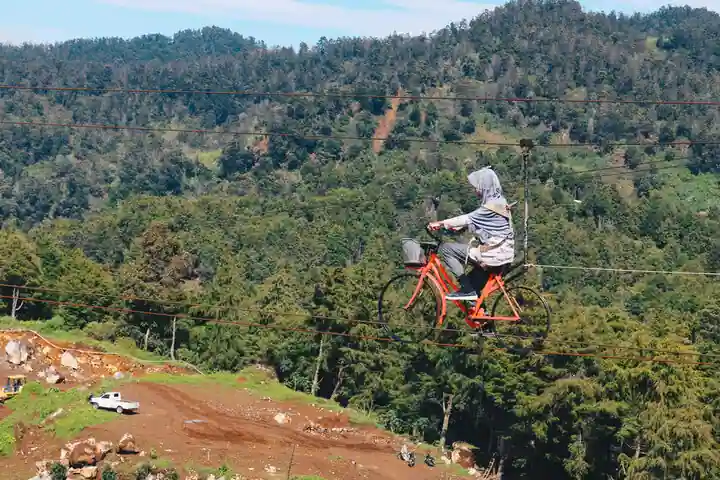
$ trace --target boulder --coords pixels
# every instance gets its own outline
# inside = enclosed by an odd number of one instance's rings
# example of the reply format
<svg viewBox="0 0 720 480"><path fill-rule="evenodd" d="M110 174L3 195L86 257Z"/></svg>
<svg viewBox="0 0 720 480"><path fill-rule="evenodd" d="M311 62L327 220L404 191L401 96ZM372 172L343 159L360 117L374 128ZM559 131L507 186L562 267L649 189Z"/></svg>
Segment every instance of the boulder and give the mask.
<svg viewBox="0 0 720 480"><path fill-rule="evenodd" d="M37 477L50 476L50 469L53 462L52 460L43 460L35 463L37 471Z"/></svg>
<svg viewBox="0 0 720 480"><path fill-rule="evenodd" d="M54 368L56 367L50 366L43 374L38 376L44 376L45 380L48 384L55 384L62 383L65 379L63 375Z"/></svg>
<svg viewBox="0 0 720 480"><path fill-rule="evenodd" d="M108 441L102 441L97 443L95 448L96 452L96 457L98 461L103 460L108 453L113 450L113 443Z"/></svg>
<svg viewBox="0 0 720 480"><path fill-rule="evenodd" d="M81 477L87 479L95 479L97 476L98 467L96 466L88 466L81 468L79 472L78 472Z"/></svg>
<svg viewBox="0 0 720 480"><path fill-rule="evenodd" d="M59 463L67 467L69 466L69 451L65 448L61 448L60 452Z"/></svg>
<svg viewBox="0 0 720 480"><path fill-rule="evenodd" d="M53 385L64 382L66 380L65 379L60 372L56 372L54 373L45 373L45 381L51 385Z"/></svg>
<svg viewBox="0 0 720 480"><path fill-rule="evenodd" d="M24 364L22 363L26 362L29 356L29 350L28 345L25 341L12 340L8 342L5 348L6 356L7 361L12 364L17 365Z"/></svg>
<svg viewBox="0 0 720 480"><path fill-rule="evenodd" d="M280 412L282 413L278 413L274 416L274 420L279 424L283 424L290 423L291 419L287 414Z"/></svg>
<svg viewBox="0 0 720 480"><path fill-rule="evenodd" d="M92 439L81 441L73 442L66 445L68 463L71 468L81 468L87 466L91 466L95 465L97 461L96 452L96 442Z"/></svg>
<svg viewBox="0 0 720 480"><path fill-rule="evenodd" d="M139 448L138 448L134 437L132 434L126 433L122 437L118 443L117 448L117 454L136 454L140 452Z"/></svg>
<svg viewBox="0 0 720 480"><path fill-rule="evenodd" d="M457 464L461 466L466 469L471 468L475 465L475 458L470 445L463 442L456 442L452 444L453 450L451 453L451 460L453 464Z"/></svg>
<svg viewBox="0 0 720 480"><path fill-rule="evenodd" d="M65 367L70 369L77 370L79 366L78 360L69 352L65 351L62 355L60 359L61 365Z"/></svg>

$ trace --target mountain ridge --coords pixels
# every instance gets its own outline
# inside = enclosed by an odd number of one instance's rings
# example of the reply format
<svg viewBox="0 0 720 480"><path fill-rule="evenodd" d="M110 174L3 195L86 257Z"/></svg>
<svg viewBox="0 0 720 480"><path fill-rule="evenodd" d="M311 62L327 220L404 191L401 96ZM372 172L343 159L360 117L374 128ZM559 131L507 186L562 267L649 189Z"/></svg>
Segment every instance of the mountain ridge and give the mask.
<svg viewBox="0 0 720 480"><path fill-rule="evenodd" d="M649 15L622 16L584 13L578 2L512 2L486 15L440 29L434 36L323 40L312 48L263 50L262 43L217 29L178 33L179 42L152 35L131 40L74 41L55 47L0 47L0 68L4 84L202 90L352 92L356 98L0 91L3 120L254 131L297 134L267 137L12 126L0 128L0 254L0 283L54 289L60 292L19 292L34 299L14 313L21 321L40 319L61 330L79 329L100 341L129 340L159 355L172 355L208 370L236 371L257 361L273 366L284 384L376 414L385 427L431 442L464 440L480 447L480 465L502 457L506 478L531 478L537 470L555 478L713 478L720 475L720 390L713 368L679 363L689 354L693 361L709 360L720 344L720 285L711 278L531 268L522 281L544 292L553 307L553 326L544 350L565 355L538 355L495 340L467 351L360 339L382 335L374 325L378 290L401 265L400 238L423 235L425 198L443 194L439 216L451 216L476 207L466 173L489 163L498 172L509 199L522 199L522 163L515 147L483 148L450 143L469 138L534 139L529 171L532 180L528 260L536 264L654 270L720 271L720 158L713 144L694 144L685 152L651 142L712 140L717 134L717 108L709 106L625 105L432 100L435 93L498 97L694 99L720 98L717 56L711 41L720 30L719 15L700 9L666 8ZM371 138L391 112L395 114L382 149L373 152ZM391 106L389 99L366 97L402 92L423 97ZM250 328L191 320L191 316L255 324ZM449 394L456 400L443 433L443 402ZM468 342L464 332L445 332L447 343ZM14 290L5 286L5 313L11 314ZM545 145L562 141L579 147L550 148ZM281 329L306 329L311 333L290 335ZM525 234L516 218L516 235ZM343 134L364 140L339 140Z"/></svg>

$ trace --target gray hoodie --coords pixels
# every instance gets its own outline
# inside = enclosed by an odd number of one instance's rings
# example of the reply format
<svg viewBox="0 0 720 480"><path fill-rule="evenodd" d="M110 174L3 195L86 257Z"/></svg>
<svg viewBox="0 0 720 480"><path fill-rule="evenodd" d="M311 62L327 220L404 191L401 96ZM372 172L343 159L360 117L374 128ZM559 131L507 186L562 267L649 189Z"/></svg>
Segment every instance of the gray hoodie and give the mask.
<svg viewBox="0 0 720 480"><path fill-rule="evenodd" d="M502 188L497 174L489 167L485 167L468 175L468 180L478 193L481 199L481 206L472 212L442 221L446 226L453 227L467 226L477 239L486 244L490 239L505 239L512 240L514 236L511 216L507 207L508 203L503 195Z"/></svg>

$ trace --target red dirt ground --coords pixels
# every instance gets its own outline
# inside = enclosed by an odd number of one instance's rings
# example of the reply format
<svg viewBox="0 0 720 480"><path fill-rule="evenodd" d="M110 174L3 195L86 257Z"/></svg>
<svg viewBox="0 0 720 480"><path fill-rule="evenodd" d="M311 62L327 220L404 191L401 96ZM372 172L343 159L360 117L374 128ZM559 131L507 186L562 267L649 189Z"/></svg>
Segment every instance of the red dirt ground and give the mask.
<svg viewBox="0 0 720 480"><path fill-rule="evenodd" d="M172 385L142 382L124 385L121 389L123 397L140 401L141 411L134 415L120 415L112 422L86 429L77 439L93 437L97 440L118 441L124 433L134 434L140 449L149 452L154 449L160 459L168 460L185 475L189 468L218 467L225 464L248 479L285 479L287 475L292 451L295 446L290 475L317 475L329 480L342 479L403 480L460 479L443 467L430 468L424 465L421 456L413 469L394 457L402 442L389 434L370 427L360 427L351 431L306 432L302 429L311 422L329 429L351 427L346 416L315 407L291 402L279 403L251 394L244 390L225 387L206 387L195 385ZM21 450L10 459L2 459L3 466L22 480L34 475L34 462L44 459L56 459L64 442L31 432L23 437ZM279 411L289 415L291 422L280 425L273 418ZM189 420L202 420L204 423L185 423ZM275 467L274 473L268 473L269 466ZM137 464L143 458L131 458Z"/></svg>
<svg viewBox="0 0 720 480"><path fill-rule="evenodd" d="M392 98L390 104L390 108L386 110L385 114L379 121L373 136L379 138L386 138L392 130L397 120L397 112L402 99L397 98ZM372 145L373 150L376 154L379 153L384 145L384 140L373 140ZM404 91L400 88L397 93L398 96L402 96Z"/></svg>

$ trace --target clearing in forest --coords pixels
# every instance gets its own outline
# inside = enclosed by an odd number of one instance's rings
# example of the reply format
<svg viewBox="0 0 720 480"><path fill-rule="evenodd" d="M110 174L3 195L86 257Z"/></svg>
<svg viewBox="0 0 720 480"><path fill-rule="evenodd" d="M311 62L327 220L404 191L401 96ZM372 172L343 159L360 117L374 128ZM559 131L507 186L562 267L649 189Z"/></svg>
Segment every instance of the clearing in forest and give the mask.
<svg viewBox="0 0 720 480"><path fill-rule="evenodd" d="M392 130L397 119L397 112L402 99L396 98L392 98L390 102L390 108L386 110L384 116L379 120L378 124L373 137L380 138L386 138ZM373 150L376 154L380 153L384 144L384 140L373 140L373 144L372 146ZM397 96L402 96L404 93L401 87L397 92Z"/></svg>

